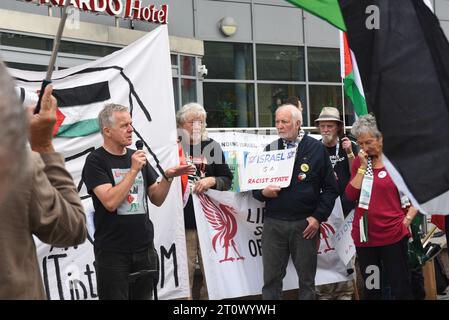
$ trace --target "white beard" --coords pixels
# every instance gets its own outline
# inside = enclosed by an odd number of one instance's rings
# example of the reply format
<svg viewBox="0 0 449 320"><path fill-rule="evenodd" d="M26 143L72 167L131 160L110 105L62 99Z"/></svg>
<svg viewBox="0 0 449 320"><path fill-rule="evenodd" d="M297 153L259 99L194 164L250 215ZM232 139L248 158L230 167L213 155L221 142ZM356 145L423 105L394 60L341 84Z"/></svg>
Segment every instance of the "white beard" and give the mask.
<svg viewBox="0 0 449 320"><path fill-rule="evenodd" d="M324 144L326 144L326 145L331 143L333 140L333 136L331 135L322 135L322 139Z"/></svg>

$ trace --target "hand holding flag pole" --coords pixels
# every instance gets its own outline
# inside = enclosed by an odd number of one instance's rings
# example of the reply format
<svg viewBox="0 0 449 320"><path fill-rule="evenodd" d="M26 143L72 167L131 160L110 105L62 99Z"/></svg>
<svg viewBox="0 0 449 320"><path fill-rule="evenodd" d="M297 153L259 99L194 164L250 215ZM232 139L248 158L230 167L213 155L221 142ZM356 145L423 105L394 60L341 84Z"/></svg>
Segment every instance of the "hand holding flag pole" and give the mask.
<svg viewBox="0 0 449 320"><path fill-rule="evenodd" d="M52 82L51 79L60 43L63 31L67 17L67 8L71 2L66 0L62 10L62 14L58 29L54 41L53 48L45 79L43 80L39 95L39 98L35 109L33 114L38 114L40 111L42 97L44 93L46 86Z"/></svg>

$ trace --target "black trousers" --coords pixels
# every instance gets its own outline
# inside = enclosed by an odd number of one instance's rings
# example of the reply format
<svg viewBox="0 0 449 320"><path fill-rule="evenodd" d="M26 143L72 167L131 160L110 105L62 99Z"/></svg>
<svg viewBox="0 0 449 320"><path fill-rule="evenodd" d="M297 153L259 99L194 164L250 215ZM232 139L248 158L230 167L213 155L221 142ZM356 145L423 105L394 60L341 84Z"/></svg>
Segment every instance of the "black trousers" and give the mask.
<svg viewBox="0 0 449 320"><path fill-rule="evenodd" d="M145 275L130 283L129 274L144 270L157 270L157 253L152 245L149 248L142 251L129 253L115 252L110 252L95 248L94 252L98 295L100 300L151 300L153 291L153 278L149 275Z"/></svg>
<svg viewBox="0 0 449 320"><path fill-rule="evenodd" d="M404 237L403 239L391 245L374 247L357 247L356 250L360 265L360 269L364 282L364 298L368 300L380 300L382 296L381 286L383 282L381 278L384 274L388 279L391 289L392 298L396 300L408 300L413 298L411 286L410 271L408 264L407 251L407 246L408 238Z"/></svg>

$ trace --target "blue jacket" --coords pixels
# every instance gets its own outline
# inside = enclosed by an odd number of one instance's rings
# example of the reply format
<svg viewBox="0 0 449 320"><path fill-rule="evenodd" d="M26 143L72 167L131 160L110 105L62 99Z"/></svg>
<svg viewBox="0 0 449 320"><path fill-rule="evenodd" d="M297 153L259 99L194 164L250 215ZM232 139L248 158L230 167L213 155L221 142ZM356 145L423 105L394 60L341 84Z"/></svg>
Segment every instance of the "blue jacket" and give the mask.
<svg viewBox="0 0 449 320"><path fill-rule="evenodd" d="M298 146L291 182L289 186L281 189L276 198L268 198L262 195L262 190L257 190L253 191L253 197L261 201L265 201L266 205L265 217L289 221L305 219L310 216L314 217L320 222L326 221L332 211L335 201L338 196L338 186L327 151L321 142L305 134ZM268 145L265 149L267 151L284 149L282 139L278 139Z"/></svg>

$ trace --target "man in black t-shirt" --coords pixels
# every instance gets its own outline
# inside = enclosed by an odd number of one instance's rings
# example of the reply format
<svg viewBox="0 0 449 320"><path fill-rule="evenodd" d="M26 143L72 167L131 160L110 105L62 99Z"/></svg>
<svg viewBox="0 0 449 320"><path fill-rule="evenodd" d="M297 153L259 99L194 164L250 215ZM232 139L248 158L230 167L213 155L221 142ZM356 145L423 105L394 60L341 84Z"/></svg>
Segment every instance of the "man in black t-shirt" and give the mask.
<svg viewBox="0 0 449 320"><path fill-rule="evenodd" d="M347 199L345 195L345 189L350 180L352 163L355 156L358 152L357 146L346 137L340 138L343 134L343 123L340 119L340 115L337 108L329 107L324 107L315 122L322 136L322 142L325 146L328 152L338 185L340 198L342 205L344 217L346 217L355 206L355 204ZM317 295L318 299L323 300L348 300L352 299L354 289L352 280L322 285L316 287Z"/></svg>
<svg viewBox="0 0 449 320"><path fill-rule="evenodd" d="M179 166L166 170L161 181L157 182L158 175L148 162L144 150L135 151L127 148L132 142L132 120L127 107L115 104L108 104L99 114L99 126L104 139L103 146L95 150L87 157L82 176L88 191L92 196L95 211L94 218L95 233L94 248L98 294L100 300L152 299L152 280L147 276L143 276L134 281L130 287L129 280L129 275L135 272L157 269L157 255L153 242L154 234L153 225L148 216L147 195L155 206L161 206L167 195L174 177L194 172L193 166L187 165Z"/></svg>

